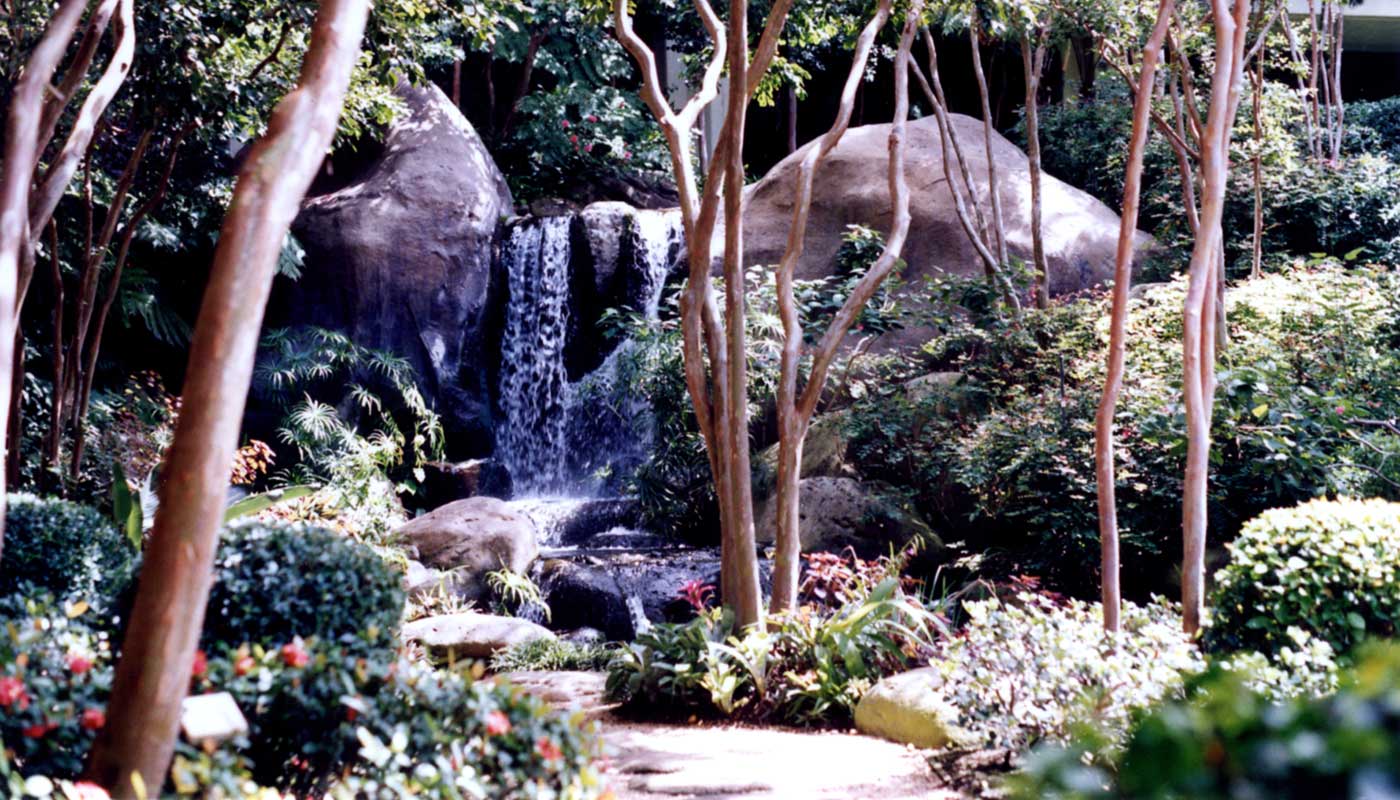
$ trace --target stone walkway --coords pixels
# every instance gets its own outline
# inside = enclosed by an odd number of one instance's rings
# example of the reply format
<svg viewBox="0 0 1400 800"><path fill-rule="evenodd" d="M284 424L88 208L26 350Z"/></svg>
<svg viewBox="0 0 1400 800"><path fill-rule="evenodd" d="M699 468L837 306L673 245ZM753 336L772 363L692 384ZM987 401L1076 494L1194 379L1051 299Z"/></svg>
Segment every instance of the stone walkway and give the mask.
<svg viewBox="0 0 1400 800"><path fill-rule="evenodd" d="M604 774L619 800L687 800L692 798L750 800L956 800L958 793L940 789L921 751L856 733L695 723L683 725L644 723L618 718L602 700L602 675L598 673L534 673L512 673L505 678L554 704L585 709L599 722L610 761Z"/></svg>

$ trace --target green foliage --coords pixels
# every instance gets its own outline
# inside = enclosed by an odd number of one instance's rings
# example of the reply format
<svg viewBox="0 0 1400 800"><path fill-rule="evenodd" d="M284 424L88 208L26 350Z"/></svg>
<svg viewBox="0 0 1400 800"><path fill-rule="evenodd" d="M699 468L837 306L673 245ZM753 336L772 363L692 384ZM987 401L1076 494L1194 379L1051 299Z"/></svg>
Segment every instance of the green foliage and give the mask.
<svg viewBox="0 0 1400 800"><path fill-rule="evenodd" d="M546 622L551 619L551 611L539 588L528 575L515 572L507 568L488 572L486 576L487 585L495 599L498 609L502 613L513 616L525 616L535 613L541 615Z"/></svg>
<svg viewBox="0 0 1400 800"><path fill-rule="evenodd" d="M1057 601L1039 593L1021 592L1010 598L964 602L968 622L958 635L940 643L931 663L943 672L943 697L957 712L957 724L983 745L1019 750L1040 740L1066 740L1079 725L1093 724L1117 736L1127 729L1132 713L1182 691L1184 677L1204 669L1202 656L1181 630L1179 612L1167 602L1156 600L1147 605L1123 604L1120 633L1104 631L1101 606L1074 600Z"/></svg>
<svg viewBox="0 0 1400 800"><path fill-rule="evenodd" d="M427 404L417 386L417 377L408 361L388 353L358 346L343 334L317 327L273 330L264 337L254 376L254 391L282 416L278 438L296 453L296 462L279 473L289 483L321 485L316 501L337 511L346 530L372 544L383 544L394 523L404 515L396 493L415 491L423 478L422 464L441 456L444 438L439 416Z"/></svg>
<svg viewBox="0 0 1400 800"><path fill-rule="evenodd" d="M246 642L266 644L290 640L295 636L313 636L332 642L346 640L377 642L379 647L392 647L390 641L402 615L405 600L400 573L369 549L327 530L306 525L239 522L227 527L215 559L215 581L210 595L203 640L210 650L220 644L234 646Z"/></svg>
<svg viewBox="0 0 1400 800"><path fill-rule="evenodd" d="M889 363L866 384L870 391L851 413L852 460L863 476L903 488L918 511L937 528L955 530L1005 574L1037 573L1058 588L1089 596L1097 590L1098 545L1092 425L1102 386L1107 323L1104 300L1089 297L1025 315L1021 321L980 313L949 321L926 349L927 361ZM1231 344L1221 353L1210 498L1211 542L1228 541L1255 513L1322 495L1396 496L1398 430L1386 422L1400 415L1400 387L1394 357L1397 326L1396 277L1392 272L1330 265L1240 283L1228 296ZM1124 549L1125 585L1143 594L1175 586L1156 554L1174 552L1179 537L1180 487L1185 446L1180 389L1180 304L1184 286L1178 281L1142 293L1130 306L1126 384L1116 420L1119 519ZM957 371L955 380L930 383L921 373Z"/></svg>
<svg viewBox="0 0 1400 800"><path fill-rule="evenodd" d="M1317 699L1298 699L1276 704L1247 685L1247 675L1213 671L1189 700L1172 702L1144 716L1121 752L1103 751L1103 740L1089 732L1067 748L1047 748L1028 757L1023 773L1013 780L1014 796L1028 800L1225 800L1259 797L1286 799L1390 797L1400 791L1400 707L1394 702L1400 687L1400 649L1390 645L1367 652L1337 694Z"/></svg>
<svg viewBox="0 0 1400 800"><path fill-rule="evenodd" d="M735 630L732 616L720 609L703 611L688 624L657 624L626 646L609 668L608 693L639 711L682 716L697 713L779 720L802 725L847 725L862 694L883 676L907 669L922 649L930 645L936 621L917 601L900 592L898 578L887 578L865 596L829 613L806 605L790 614L769 618L767 632Z"/></svg>
<svg viewBox="0 0 1400 800"><path fill-rule="evenodd" d="M1346 134L1347 138L1346 147L1347 152L1363 152L1387 155L1392 162L1400 162L1400 96L1374 101L1362 101L1348 103L1345 110Z"/></svg>
<svg viewBox="0 0 1400 800"><path fill-rule="evenodd" d="M29 591L48 591L64 599L91 598L106 611L129 584L137 551L107 518L94 509L57 498L41 498L26 494L10 494L7 499L3 555L0 559L0 596Z"/></svg>
<svg viewBox="0 0 1400 800"><path fill-rule="evenodd" d="M331 646L297 639L280 646L242 648L210 661L207 673L195 683L198 690L231 692L249 718L250 734L244 751L254 766L253 776L261 783L308 794L327 788L327 782L344 771L352 774L351 787L389 780L402 766L371 743L441 769L456 757L456 763L444 780L463 783L462 795L496 798L528 796L592 797L598 784L590 762L598 753L596 740L580 718L550 712L542 702L503 683L472 680L461 673L431 670L410 662L381 657L363 658L364 647Z"/></svg>
<svg viewBox="0 0 1400 800"><path fill-rule="evenodd" d="M496 672L529 671L605 671L617 653L617 647L605 644L577 644L563 639L540 639L515 645L496 653L491 660L491 671Z"/></svg>
<svg viewBox="0 0 1400 800"><path fill-rule="evenodd" d="M1381 500L1314 500L1295 507L1269 510L1247 523L1234 541L1227 545L1231 561L1215 575L1211 604L1213 616L1207 639L1213 646L1234 649L1244 647L1272 652L1290 643L1289 629L1296 627L1322 638L1338 651L1346 653L1367 637L1394 637L1400 612L1400 505Z"/></svg>

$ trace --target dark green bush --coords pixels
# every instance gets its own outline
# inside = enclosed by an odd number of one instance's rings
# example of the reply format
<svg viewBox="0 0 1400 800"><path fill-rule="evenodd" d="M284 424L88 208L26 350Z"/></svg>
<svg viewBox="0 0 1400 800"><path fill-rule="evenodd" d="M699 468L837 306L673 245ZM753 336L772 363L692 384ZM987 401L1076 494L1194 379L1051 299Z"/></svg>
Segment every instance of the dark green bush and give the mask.
<svg viewBox="0 0 1400 800"><path fill-rule="evenodd" d="M1167 704L1142 718L1121 753L1105 748L1105 739L1088 731L1070 748L1051 747L1032 754L1013 781L1015 797L1031 800L1238 800L1242 798L1270 798L1274 800L1357 800L1400 796L1400 647L1391 644L1367 653L1337 694L1318 699L1300 699L1275 704L1248 686L1246 674L1215 672L1203 679L1191 699Z"/></svg>
<svg viewBox="0 0 1400 800"><path fill-rule="evenodd" d="M994 557L987 567L1043 576L1057 588L1089 596L1097 592L1098 546L1092 424L1103 383L1104 300L1090 297L1041 312L1030 311L1019 324L976 316L950 322L926 349L941 370L955 370L962 378L926 387L899 364L878 376L850 416L851 459L863 476L902 488L924 519ZM1211 543L1229 541L1244 522L1267 508L1288 506L1322 494L1400 498L1400 432L1383 422L1400 416L1400 366L1395 347L1400 326L1400 280L1390 271L1325 267L1240 283L1229 295L1231 343L1222 353L1210 495ZM1117 417L1118 497L1126 586L1143 598L1152 591L1175 591L1174 558L1160 558L1179 549L1180 497L1185 444L1180 392L1181 283L1146 291L1134 304L1129 322L1127 380Z"/></svg>
<svg viewBox="0 0 1400 800"><path fill-rule="evenodd" d="M137 552L110 520L94 509L64 500L18 493L9 495L6 512L3 555L0 559L0 596L22 591L43 590L63 598L78 597L107 606L127 588Z"/></svg>
<svg viewBox="0 0 1400 800"><path fill-rule="evenodd" d="M375 641L389 641L401 618L405 599L399 573L372 550L326 529L299 524L272 524L253 521L234 523L225 530L216 558L216 579L210 594L203 641L212 652L220 645L237 648L240 644L286 642L297 636L315 637L329 641L353 640L365 632Z"/></svg>
<svg viewBox="0 0 1400 800"><path fill-rule="evenodd" d="M1219 649L1251 648L1270 653L1289 643L1288 629L1295 626L1326 640L1337 652L1347 652L1366 637L1394 637L1400 617L1400 504L1381 500L1314 500L1292 508L1272 509L1249 521L1229 546L1230 562L1215 575L1209 641Z"/></svg>
<svg viewBox="0 0 1400 800"><path fill-rule="evenodd" d="M1351 153L1363 152L1388 155L1392 161L1400 161L1400 97L1393 97L1380 100L1348 103L1345 110L1346 134L1346 152Z"/></svg>

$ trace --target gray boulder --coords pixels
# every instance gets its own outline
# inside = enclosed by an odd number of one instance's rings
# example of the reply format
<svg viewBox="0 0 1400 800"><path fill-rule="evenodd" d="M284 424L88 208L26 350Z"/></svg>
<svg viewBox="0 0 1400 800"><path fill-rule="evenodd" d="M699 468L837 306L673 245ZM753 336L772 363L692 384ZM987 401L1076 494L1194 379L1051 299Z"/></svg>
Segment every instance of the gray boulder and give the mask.
<svg viewBox="0 0 1400 800"><path fill-rule="evenodd" d="M855 710L854 721L857 729L864 733L920 748L934 749L950 745L968 744L971 740L969 735L957 726L957 710L945 701L941 693L942 677L937 668L925 667L882 679L862 696Z"/></svg>
<svg viewBox="0 0 1400 800"><path fill-rule="evenodd" d="M474 497L454 502L409 521L395 532L395 537L409 547L418 561L428 568L452 572L451 584L455 593L467 600L477 601L487 597L486 573L505 568L523 575L539 554L535 525L527 515L498 499L487 497Z"/></svg>
<svg viewBox="0 0 1400 800"><path fill-rule="evenodd" d="M942 544L923 520L886 499L858 480L844 477L811 477L799 481L799 533L803 552L838 552L849 546L864 558L886 553L890 545L900 547L916 536L922 536L930 549L937 550ZM756 505L755 524L757 541L765 544L775 541L777 530L777 498L774 494Z"/></svg>
<svg viewBox="0 0 1400 800"><path fill-rule="evenodd" d="M797 268L797 278L811 279L831 275L846 226L859 223L887 233L892 211L887 177L889 124L853 127L818 168L804 251ZM917 290L924 278L946 272L966 276L981 275L983 267L958 220L942 166L942 148L935 117L929 116L908 124L906 162L911 194L911 227L903 255L907 265L903 275L906 287ZM1094 286L1111 277L1120 217L1101 201L1049 175L1043 175L1043 229L1052 295L1063 295ZM812 142L790 155L746 191L744 230L746 263L775 265L781 259L789 233L797 168ZM993 150L1010 254L1031 261L1030 199L1028 158L1016 145L994 132ZM990 213L987 167L981 121L954 113L950 119L965 153L982 205ZM715 253L722 252L723 231L715 231ZM1139 248L1151 243L1150 237L1140 233Z"/></svg>
<svg viewBox="0 0 1400 800"><path fill-rule="evenodd" d="M514 646L540 640L551 640L555 638L551 632L539 625L523 619L469 612L425 618L405 624L402 629L403 640L420 643L432 657L439 659L468 658L487 658L499 651Z"/></svg>
<svg viewBox="0 0 1400 800"><path fill-rule="evenodd" d="M504 286L492 274L492 249L499 222L513 210L509 187L477 133L440 89L430 85L421 88L402 86L397 91L407 110L389 128L381 153L346 185L307 200L292 229L306 252L304 274L278 299L288 323L321 325L346 332L358 344L388 351L408 359L417 369L426 396L443 415L449 438L461 456L486 455L492 446L490 397Z"/></svg>

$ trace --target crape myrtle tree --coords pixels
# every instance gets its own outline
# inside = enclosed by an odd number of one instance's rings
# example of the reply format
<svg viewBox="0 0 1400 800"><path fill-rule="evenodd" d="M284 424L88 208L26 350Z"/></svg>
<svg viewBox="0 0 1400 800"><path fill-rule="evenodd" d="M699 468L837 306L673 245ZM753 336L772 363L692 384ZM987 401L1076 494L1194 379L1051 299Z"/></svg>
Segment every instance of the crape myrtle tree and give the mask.
<svg viewBox="0 0 1400 800"><path fill-rule="evenodd" d="M296 88L280 102L244 162L222 227L191 348L181 415L165 468L166 475L130 621L115 674L107 721L92 751L89 772L115 798L132 798L159 791L170 762L212 579L212 563L223 515L228 470L236 448L264 310L284 239L304 196L332 143L357 60L370 0L325 0L317 13Z"/></svg>
<svg viewBox="0 0 1400 800"><path fill-rule="evenodd" d="M746 112L775 60L793 0L774 0L751 55L749 47L749 3L731 0L723 20L706 0L694 0L694 7L711 40L711 51L696 94L678 111L670 105L659 75L656 55L634 31L627 0L614 0L615 33L640 66L643 97L660 124L668 144L680 197L680 210L686 235L689 275L681 300L685 377L715 482L721 529L721 593L740 625L761 624L763 613L754 539L749 447L743 246L743 149ZM892 269L907 225L907 190L902 183L903 116L908 114L904 77L896 75L901 92L891 144L891 200L898 210L889 246L842 307L813 355L803 396L796 396L798 355L784 357L783 454L789 484L800 458L800 443L835 352L862 305ZM876 36L891 14L892 1L882 0L872 21L860 30L855 60L832 131L811 151L817 160L835 146L849 121L856 89ZM729 78L726 110L709 171L702 190L694 170L694 127L701 111L718 97L721 74ZM798 540L795 525L780 523L778 545L780 564L775 573L774 607L780 610L790 605L796 592ZM712 280L712 238L719 223L723 203L723 314ZM807 203L798 203L785 260L788 274L801 250ZM785 347L801 337L789 286L779 305L784 308ZM900 41L899 72L903 74L919 16L917 9L908 15ZM785 492L783 518L796 522L796 491ZM797 178L809 202L813 162Z"/></svg>

